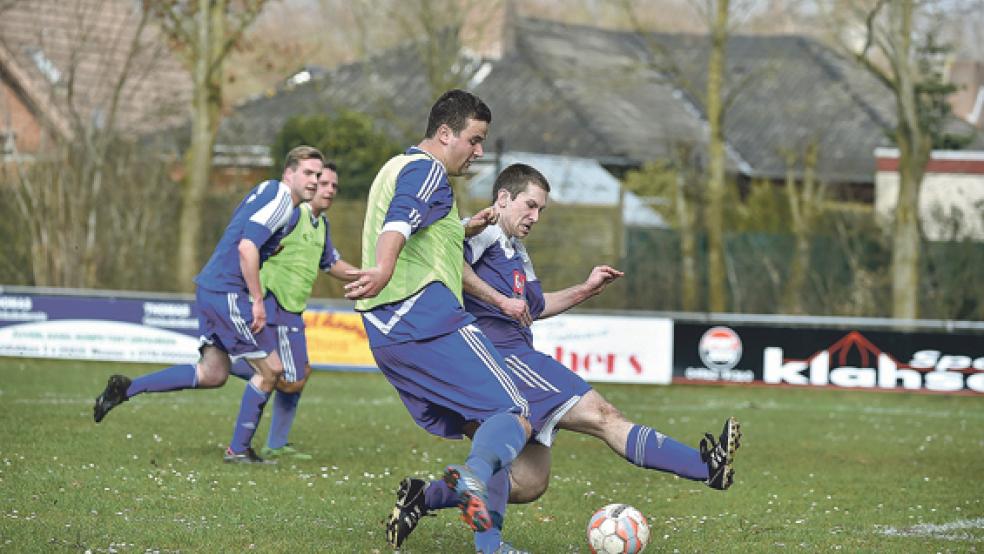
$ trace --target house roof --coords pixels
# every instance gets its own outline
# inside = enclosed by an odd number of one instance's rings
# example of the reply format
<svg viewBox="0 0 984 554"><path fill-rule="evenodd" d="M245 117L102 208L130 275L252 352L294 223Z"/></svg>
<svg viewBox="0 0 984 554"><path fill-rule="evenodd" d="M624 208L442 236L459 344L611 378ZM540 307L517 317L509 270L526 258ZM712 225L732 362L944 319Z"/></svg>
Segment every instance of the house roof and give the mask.
<svg viewBox="0 0 984 554"><path fill-rule="evenodd" d="M476 172L467 185L468 195L476 200L490 201L492 188L497 174L497 166L504 167L516 163L523 163L534 167L544 175L550 185L550 203L566 205L608 206L613 207L622 204L622 216L625 223L632 226L666 228L667 224L661 216L634 193L622 190L621 183L594 159L535 153L510 151L501 154L498 160L484 157L476 167Z"/></svg>
<svg viewBox="0 0 984 554"><path fill-rule="evenodd" d="M709 39L699 35L655 33L647 35L519 17L515 23L515 46L500 59L491 61L469 87L492 107L491 145L502 139L504 149L597 159L606 166L633 167L653 159L666 159L677 143L706 146L708 132L703 97ZM829 182L872 182L875 170L874 148L888 144L884 128L895 119L891 95L868 73L814 40L802 36L732 36L728 43L727 82L737 89L724 121L728 170L752 177L779 179L785 176L784 150L802 151L810 140L819 144L818 177ZM339 67L316 79L243 104L221 125L220 142L269 145L286 119L295 114L328 112L343 107L363 111L386 123L396 139L418 139L434 95L428 89L421 63L412 48L395 49L367 61ZM658 44L678 70L673 74L653 52L652 44ZM474 73L483 67L479 61L470 60Z"/></svg>
<svg viewBox="0 0 984 554"><path fill-rule="evenodd" d="M140 18L140 4L125 0L35 0L31 2L14 2L4 8L0 17L0 66L4 79L20 91L39 116L65 136L77 125L104 124L119 78L123 73ZM150 25L138 45L126 81L120 91L116 122L119 129L137 134L147 132L177 123L186 118L191 88L189 75L174 58L165 41L154 35L156 30Z"/></svg>

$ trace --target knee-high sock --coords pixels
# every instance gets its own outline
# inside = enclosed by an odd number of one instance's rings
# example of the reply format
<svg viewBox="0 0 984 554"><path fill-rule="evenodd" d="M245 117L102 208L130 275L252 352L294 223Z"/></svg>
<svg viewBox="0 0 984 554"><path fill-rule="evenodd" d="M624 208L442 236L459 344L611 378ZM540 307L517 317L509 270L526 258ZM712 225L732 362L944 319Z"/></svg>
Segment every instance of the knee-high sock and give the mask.
<svg viewBox="0 0 984 554"><path fill-rule="evenodd" d="M288 436L293 424L301 394L300 392L292 393L285 393L281 391L277 391L275 395L273 411L271 417L271 423L267 441L267 446L272 449L280 448L286 445L288 441Z"/></svg>
<svg viewBox="0 0 984 554"><path fill-rule="evenodd" d="M466 462L479 479L487 484L494 473L501 469L509 466L523 448L527 439L524 428L515 414L507 413L500 413L491 417L481 424L476 431L473 440L472 447Z"/></svg>
<svg viewBox="0 0 984 554"><path fill-rule="evenodd" d="M134 379L127 391L127 399L145 392L162 392L186 389L197 388L196 366L189 364L182 364L169 367L156 372L143 375Z"/></svg>
<svg viewBox="0 0 984 554"><path fill-rule="evenodd" d="M458 500L458 496L455 491L449 488L443 479L438 479L430 482L424 492L425 502L425 506L428 511L443 509L457 506Z"/></svg>
<svg viewBox="0 0 984 554"><path fill-rule="evenodd" d="M242 398L239 414L238 414L230 447L236 453L243 453L250 445L259 423L263 409L271 394L260 391L251 381L245 388Z"/></svg>
<svg viewBox="0 0 984 554"><path fill-rule="evenodd" d="M255 373L255 370L244 359L240 359L231 365L230 374L247 381L251 379Z"/></svg>
<svg viewBox="0 0 984 554"><path fill-rule="evenodd" d="M628 435L626 446L626 459L636 465L646 468L670 472L682 477L693 480L705 480L709 477L706 463L701 459L699 451L676 441L660 433L649 427L641 425L634 425Z"/></svg>
<svg viewBox="0 0 984 554"><path fill-rule="evenodd" d="M489 501L487 506L493 521L493 527L481 533L474 533L474 540L477 553L494 553L502 541L501 534L511 486L508 468L504 468L494 474L488 484Z"/></svg>

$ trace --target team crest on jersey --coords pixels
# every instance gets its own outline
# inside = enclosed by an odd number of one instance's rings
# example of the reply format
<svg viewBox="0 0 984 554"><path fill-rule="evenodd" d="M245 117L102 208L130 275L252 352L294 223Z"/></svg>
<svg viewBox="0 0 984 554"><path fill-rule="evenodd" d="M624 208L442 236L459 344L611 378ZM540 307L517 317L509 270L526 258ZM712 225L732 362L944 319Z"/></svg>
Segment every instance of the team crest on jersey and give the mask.
<svg viewBox="0 0 984 554"><path fill-rule="evenodd" d="M526 276L524 272L517 270L513 270L513 291L516 296L523 296L525 290Z"/></svg>

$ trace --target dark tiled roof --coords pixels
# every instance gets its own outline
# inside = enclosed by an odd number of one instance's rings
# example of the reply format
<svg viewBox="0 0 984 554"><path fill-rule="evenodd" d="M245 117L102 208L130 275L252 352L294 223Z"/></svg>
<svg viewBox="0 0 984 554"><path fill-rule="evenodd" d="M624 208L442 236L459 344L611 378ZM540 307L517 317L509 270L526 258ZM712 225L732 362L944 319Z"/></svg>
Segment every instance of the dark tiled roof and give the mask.
<svg viewBox="0 0 984 554"><path fill-rule="evenodd" d="M42 114L64 129L70 127L70 119L76 114L83 122L105 117L139 20L139 4L125 0L34 0L30 2L13 2L0 13L0 47L3 51L8 76L15 75L15 86L26 92L32 104L49 113ZM191 88L189 76L152 28L148 28L119 99L118 116L119 129L136 133L154 130L186 119Z"/></svg>
<svg viewBox="0 0 984 554"><path fill-rule="evenodd" d="M490 143L502 138L505 149L594 158L607 165L636 166L648 160L664 158L675 142L706 145L706 121L703 101L709 40L705 36L655 33L644 37L631 33L524 18L516 21L516 47L500 60L493 61L490 74L471 88L489 104L493 112ZM724 119L729 170L755 177L782 178L785 172L782 149L802 150L808 141L819 141L819 175L829 182L872 182L875 171L873 149L888 142L883 127L894 120L892 97L882 85L862 69L813 40L796 36L732 36L728 43L728 84L737 90ZM429 90L413 47L391 51L365 62L343 66L307 83L244 103L223 123L219 141L237 144L269 144L287 117L302 113L323 113L344 107L368 112L386 124L396 139L418 141L427 111L437 93ZM652 44L660 44L679 72L674 77L653 55Z"/></svg>

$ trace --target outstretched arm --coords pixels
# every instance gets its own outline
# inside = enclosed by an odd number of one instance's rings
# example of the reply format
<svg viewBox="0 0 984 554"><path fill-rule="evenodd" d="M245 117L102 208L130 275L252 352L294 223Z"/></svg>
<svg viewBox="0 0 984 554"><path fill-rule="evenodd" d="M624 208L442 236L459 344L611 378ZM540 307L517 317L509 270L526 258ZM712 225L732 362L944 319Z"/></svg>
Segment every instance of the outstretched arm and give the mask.
<svg viewBox="0 0 984 554"><path fill-rule="evenodd" d="M537 319L544 319L562 313L592 297L602 292L610 283L624 275L624 273L606 265L594 267L585 282L559 291L544 294L545 308Z"/></svg>
<svg viewBox="0 0 984 554"><path fill-rule="evenodd" d="M477 275L466 261L463 266L463 288L464 292L480 300L497 308L506 315L514 319L523 325L528 326L533 322L525 298L511 298L504 295L483 280Z"/></svg>
<svg viewBox="0 0 984 554"><path fill-rule="evenodd" d="M355 279L344 287L346 291L345 297L354 300L375 297L386 285L392 276L398 256L406 242L406 237L399 231L384 231L378 236L376 251L376 265L365 270L353 269L346 272Z"/></svg>

